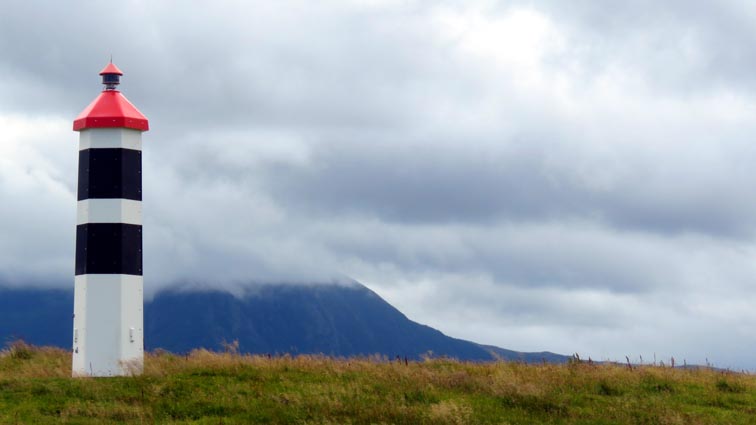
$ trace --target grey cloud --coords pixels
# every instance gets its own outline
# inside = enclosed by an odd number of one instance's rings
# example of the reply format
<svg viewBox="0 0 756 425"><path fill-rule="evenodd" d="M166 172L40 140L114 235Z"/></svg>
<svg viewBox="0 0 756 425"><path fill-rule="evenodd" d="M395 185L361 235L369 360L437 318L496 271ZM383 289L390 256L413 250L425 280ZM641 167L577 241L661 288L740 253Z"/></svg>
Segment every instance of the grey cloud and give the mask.
<svg viewBox="0 0 756 425"><path fill-rule="evenodd" d="M303 127L353 126L357 128L397 126L407 120L405 105L394 110L396 102L406 102L406 87L436 77L439 58L416 53L420 51L433 52L435 46L423 29L415 27L423 21L390 15L377 19L356 7L317 7L301 2L294 3L284 14L280 8L262 4L247 8L234 7L235 13L230 15L223 5L207 10L158 3L145 8L154 15L146 16L136 8L125 7L116 22L90 18L106 13L106 9L57 5L38 15L39 25L51 28L52 33L29 38L22 17L38 12L31 3L19 4L3 16L5 43L0 48L4 55L2 65L14 82L8 90L15 108L23 107L39 111L39 105L28 92L29 88L45 95L49 105L75 113L69 105L88 101L86 93L96 86L96 72L107 57L108 49L113 50L126 72L122 89L128 96L140 99L146 113L158 113L156 124L175 130L189 120L197 129L245 127L249 125ZM77 55L68 54L67 43L77 46ZM77 81L62 87L58 78ZM40 50L46 53L38 58L28 56ZM12 41L25 38L23 46ZM83 63L79 57L93 58Z"/></svg>
<svg viewBox="0 0 756 425"><path fill-rule="evenodd" d="M71 284L76 134L70 131L70 121L99 92L98 72L111 52L125 72L122 90L151 120L151 131L145 134L145 267L151 291L179 281L236 289L251 281L325 281L344 273L378 289L410 316L458 336L520 349L546 349L620 358L632 350L702 353L750 366L752 362L732 350L749 351L733 340L752 340L755 318L733 299L747 299L752 283L756 204L752 198L754 148L751 10L734 3L693 3L521 2L502 5L485 2L377 2L374 6L338 2L216 3L197 8L176 2L126 2L116 13L107 5L10 1L0 16L0 118L19 124L0 141L0 276L7 280ZM517 42L499 51L501 19L522 6L543 14L556 39L534 57L516 58ZM470 51L466 38L480 29L473 25L448 34L437 21L439 11L472 15L490 23L494 31L482 34L483 52Z"/></svg>
<svg viewBox="0 0 756 425"><path fill-rule="evenodd" d="M752 23L756 10L749 3L736 1L707 1L697 2L675 1L662 3L646 1L622 3L612 2L581 1L568 4L561 2L538 2L530 5L548 14L570 33L571 59L579 57L590 66L581 68L589 78L613 70L627 73L631 78L640 77L663 94L671 92L675 95L687 96L721 90L753 92L756 81L748 71L756 62L756 35ZM564 65L563 61L556 59L556 63Z"/></svg>
<svg viewBox="0 0 756 425"><path fill-rule="evenodd" d="M747 196L750 178L734 181L727 177L726 170L710 158L685 156L671 150L661 154L670 158L658 157L653 165L631 153L623 159L629 163L623 166L637 169L631 173L614 172L611 163L602 164L600 158L590 167L606 167L599 172L611 174L612 184L598 187L578 169L580 160L567 153L555 162L550 144L524 139L502 142L503 148L495 146L488 150L470 149L464 140L456 144L406 141L410 146L392 143L358 141L330 144L315 150L307 164L276 164L255 169L254 174L262 175L271 195L283 203L310 214L330 215L335 214L373 216L390 222L491 223L502 220L519 222L550 220L558 218L598 220L617 227L643 231L673 233L697 232L732 237L750 237L753 228L756 206ZM754 153L749 149L741 152L749 157ZM417 153L407 156L409 149Z"/></svg>

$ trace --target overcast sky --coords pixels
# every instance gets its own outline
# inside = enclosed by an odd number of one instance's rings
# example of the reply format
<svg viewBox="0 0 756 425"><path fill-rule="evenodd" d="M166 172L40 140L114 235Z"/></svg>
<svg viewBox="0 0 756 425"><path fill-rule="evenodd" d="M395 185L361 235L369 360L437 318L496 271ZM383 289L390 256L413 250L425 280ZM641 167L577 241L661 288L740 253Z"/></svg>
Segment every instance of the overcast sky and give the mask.
<svg viewBox="0 0 756 425"><path fill-rule="evenodd" d="M77 134L71 130L73 118L100 92L98 73L111 56L124 73L121 90L150 120L151 130L144 134L145 282L150 291L183 281L235 289L247 281L316 283L349 276L370 287L410 317L453 336L522 351L547 350L597 359L666 359L756 370L756 4L743 1L380 1L216 1L193 7L181 1L52 2L2 0L0 16L0 280L12 285L73 285Z"/></svg>

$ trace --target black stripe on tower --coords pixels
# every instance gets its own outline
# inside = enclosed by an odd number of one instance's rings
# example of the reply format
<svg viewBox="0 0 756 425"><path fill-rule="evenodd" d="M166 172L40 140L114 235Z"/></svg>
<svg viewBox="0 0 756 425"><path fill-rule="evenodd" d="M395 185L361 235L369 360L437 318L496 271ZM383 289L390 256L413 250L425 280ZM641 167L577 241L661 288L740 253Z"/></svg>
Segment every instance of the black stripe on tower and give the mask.
<svg viewBox="0 0 756 425"><path fill-rule="evenodd" d="M113 274L142 275L142 226L122 223L90 223L77 225L76 244L76 262L75 275L92 274Z"/></svg>
<svg viewBox="0 0 756 425"><path fill-rule="evenodd" d="M79 154L78 200L95 199L125 199L142 201L142 183L141 172L142 160L141 151L132 149L114 148L96 148L81 150Z"/></svg>

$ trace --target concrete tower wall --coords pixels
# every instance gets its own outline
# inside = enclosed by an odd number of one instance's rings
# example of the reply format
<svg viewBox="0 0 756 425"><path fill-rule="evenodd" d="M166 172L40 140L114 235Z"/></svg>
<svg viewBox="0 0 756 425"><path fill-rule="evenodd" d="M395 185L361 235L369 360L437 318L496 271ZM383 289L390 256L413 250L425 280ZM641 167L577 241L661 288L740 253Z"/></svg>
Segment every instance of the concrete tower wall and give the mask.
<svg viewBox="0 0 756 425"><path fill-rule="evenodd" d="M74 303L73 375L104 376L130 375L141 373L143 362L143 294L142 259L142 218L141 131L127 128L89 128L80 130L78 203L77 210L75 297Z"/></svg>

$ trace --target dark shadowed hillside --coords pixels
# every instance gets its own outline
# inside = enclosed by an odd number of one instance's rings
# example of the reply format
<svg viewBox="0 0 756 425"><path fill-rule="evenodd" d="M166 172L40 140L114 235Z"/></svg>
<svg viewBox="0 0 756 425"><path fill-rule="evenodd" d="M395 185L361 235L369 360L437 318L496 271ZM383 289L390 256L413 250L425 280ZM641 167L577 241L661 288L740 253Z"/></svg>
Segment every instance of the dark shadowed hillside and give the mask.
<svg viewBox="0 0 756 425"><path fill-rule="evenodd" d="M156 297L147 307L146 313L150 318L147 325L147 342L171 351L183 352L198 346L218 348L222 341L238 339L241 351L260 353L321 353L340 356L364 355L380 353L390 356L401 355L416 358L429 351L437 355L445 355L464 359L487 360L492 358L490 353L476 344L451 338L432 328L410 321L400 312L364 286L339 286L335 285L311 286L270 285L261 287L255 294L239 299L230 294L218 292L199 292L187 293L165 292ZM197 329L204 330L198 335Z"/></svg>
<svg viewBox="0 0 756 425"><path fill-rule="evenodd" d="M174 352L187 352L195 348L222 349L223 343L238 340L240 352L280 354L319 353L336 356L345 356L377 354L417 358L429 352L436 356L446 356L468 360L491 360L497 358L538 362L544 360L558 362L567 358L549 353L522 353L491 347L486 347L467 341L451 338L432 328L413 322L366 287L356 284L350 286L334 285L262 285L241 298L222 291L163 291L145 304L145 345L148 350L161 348ZM0 289L0 337L5 339L22 338L33 344L68 347L70 343L73 292L64 290L26 289Z"/></svg>
<svg viewBox="0 0 756 425"><path fill-rule="evenodd" d="M0 337L3 343L7 341L20 338L37 345L50 345L69 348L72 342L73 284L70 290L46 289L0 288Z"/></svg>

